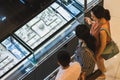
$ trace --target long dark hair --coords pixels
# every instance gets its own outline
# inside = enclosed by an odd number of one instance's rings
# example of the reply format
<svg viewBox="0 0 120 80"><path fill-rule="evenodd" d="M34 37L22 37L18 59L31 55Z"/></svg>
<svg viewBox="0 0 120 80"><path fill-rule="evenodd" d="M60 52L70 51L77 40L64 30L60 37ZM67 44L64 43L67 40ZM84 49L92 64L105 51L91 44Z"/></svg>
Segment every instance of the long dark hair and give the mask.
<svg viewBox="0 0 120 80"><path fill-rule="evenodd" d="M110 20L111 18L110 13L108 9L104 9L104 7L99 5L96 6L91 9L91 10L95 16L99 19L104 18L107 20Z"/></svg>

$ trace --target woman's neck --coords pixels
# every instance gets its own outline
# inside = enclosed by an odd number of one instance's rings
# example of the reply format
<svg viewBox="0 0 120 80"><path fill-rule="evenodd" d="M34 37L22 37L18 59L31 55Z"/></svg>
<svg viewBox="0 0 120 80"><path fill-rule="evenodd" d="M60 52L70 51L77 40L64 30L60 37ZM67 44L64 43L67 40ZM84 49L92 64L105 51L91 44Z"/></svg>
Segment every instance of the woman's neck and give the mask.
<svg viewBox="0 0 120 80"><path fill-rule="evenodd" d="M108 21L104 18L101 18L99 21L99 23L103 25L104 24Z"/></svg>

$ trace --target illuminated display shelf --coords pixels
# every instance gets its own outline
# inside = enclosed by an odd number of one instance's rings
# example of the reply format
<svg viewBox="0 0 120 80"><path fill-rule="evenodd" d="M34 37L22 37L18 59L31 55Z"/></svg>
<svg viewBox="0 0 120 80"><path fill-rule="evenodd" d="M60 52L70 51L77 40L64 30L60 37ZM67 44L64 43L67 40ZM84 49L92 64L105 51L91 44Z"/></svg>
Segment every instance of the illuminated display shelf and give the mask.
<svg viewBox="0 0 120 80"><path fill-rule="evenodd" d="M21 28L14 33L22 40L30 47L33 49L36 47L46 39L59 29L66 23L67 23L67 21L57 13L50 7L49 7L46 9L31 20L27 23Z"/></svg>
<svg viewBox="0 0 120 80"><path fill-rule="evenodd" d="M72 39L75 37L75 33L74 30L77 25L80 24L76 19L76 16L80 15L79 16L79 17L83 16L83 11L74 6L72 2L70 5L66 6L60 4L57 1L53 3L48 7L41 12L39 13L23 25L18 29L13 32L12 35L9 36L1 42L0 46L0 50L2 50L2 54L5 52L7 53L5 54L0 56L0 61L1 61L0 65L1 75L0 74L1 79L8 80L14 80L15 78L19 79L23 79L26 76L36 68L37 68L37 65L39 65L47 59L62 47ZM70 12L70 10L73 10L73 13ZM4 49L5 51L3 51ZM4 70L3 68L4 66ZM66 9L67 8L69 9Z"/></svg>
<svg viewBox="0 0 120 80"><path fill-rule="evenodd" d="M26 49L18 42L11 36L7 38L1 42L0 47L0 77L1 77L7 73L8 71L9 73L9 69L10 70L18 64L20 64L18 63L30 54L30 52Z"/></svg>

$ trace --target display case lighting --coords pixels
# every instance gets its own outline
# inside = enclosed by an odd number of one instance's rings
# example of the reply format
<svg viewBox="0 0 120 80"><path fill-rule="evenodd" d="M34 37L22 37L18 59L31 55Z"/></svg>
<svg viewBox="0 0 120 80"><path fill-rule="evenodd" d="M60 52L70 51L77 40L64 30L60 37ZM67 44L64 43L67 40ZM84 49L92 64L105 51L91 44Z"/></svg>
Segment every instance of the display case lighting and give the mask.
<svg viewBox="0 0 120 80"><path fill-rule="evenodd" d="M0 16L0 21L5 21L6 20L6 16Z"/></svg>

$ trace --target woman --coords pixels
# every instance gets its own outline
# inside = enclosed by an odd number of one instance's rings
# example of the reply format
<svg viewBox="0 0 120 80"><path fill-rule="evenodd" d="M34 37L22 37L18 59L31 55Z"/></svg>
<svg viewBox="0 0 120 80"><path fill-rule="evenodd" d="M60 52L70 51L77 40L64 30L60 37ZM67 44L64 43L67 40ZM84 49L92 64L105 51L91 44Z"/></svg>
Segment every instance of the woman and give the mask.
<svg viewBox="0 0 120 80"><path fill-rule="evenodd" d="M75 60L79 62L82 67L82 72L84 72L85 76L84 77L86 78L92 74L94 70L95 64L94 54L95 50L95 41L96 41L94 37L90 35L90 31L89 27L83 24L81 24L77 26L75 30L76 36L79 40L79 43L76 49L75 54Z"/></svg>
<svg viewBox="0 0 120 80"><path fill-rule="evenodd" d="M91 19L87 17L86 16L85 20L90 26L91 24L90 34L96 38L96 53L95 51L96 56L96 60L98 68L102 71L102 75L98 78L104 78L106 77L104 73L105 71L106 73L106 69L104 64L104 60L101 56L101 55L105 48L108 43L108 41L109 43L111 39L110 38L105 31L100 28L104 28L107 29L110 33L110 24L109 22L110 18L110 14L109 10L103 8L105 7L101 6L98 5L96 6L93 8L92 7L91 14Z"/></svg>

